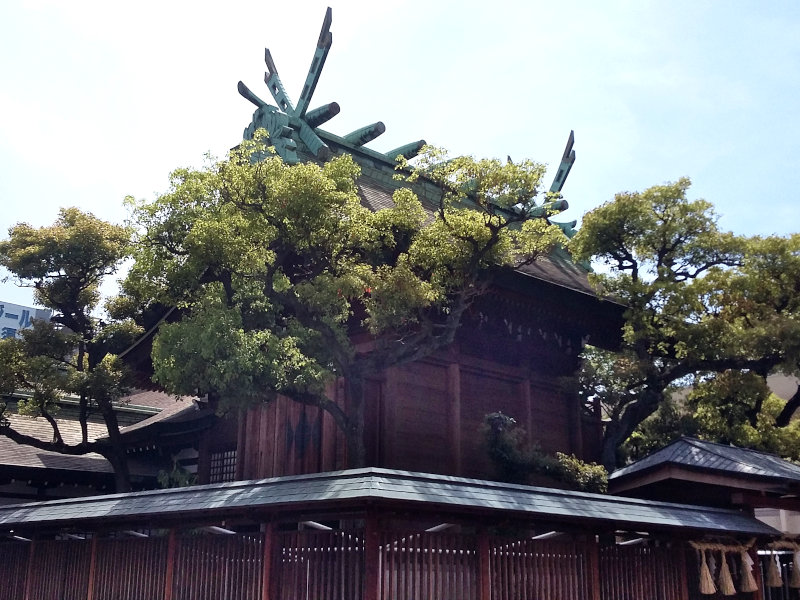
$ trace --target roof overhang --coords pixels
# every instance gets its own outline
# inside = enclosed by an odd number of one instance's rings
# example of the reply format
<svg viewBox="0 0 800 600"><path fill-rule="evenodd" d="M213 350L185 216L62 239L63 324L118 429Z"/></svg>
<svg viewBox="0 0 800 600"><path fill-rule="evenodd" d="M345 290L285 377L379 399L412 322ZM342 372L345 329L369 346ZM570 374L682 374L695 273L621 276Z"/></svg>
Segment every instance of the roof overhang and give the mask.
<svg viewBox="0 0 800 600"><path fill-rule="evenodd" d="M365 510L368 506L374 509L411 510L417 514L433 512L487 519L516 519L578 525L592 531L618 530L720 535L779 536L776 530L738 511L659 502L410 472L371 468L133 493L34 503L0 507L0 529L75 527L86 529L136 523L153 525L233 518L245 513L267 519L294 512Z"/></svg>

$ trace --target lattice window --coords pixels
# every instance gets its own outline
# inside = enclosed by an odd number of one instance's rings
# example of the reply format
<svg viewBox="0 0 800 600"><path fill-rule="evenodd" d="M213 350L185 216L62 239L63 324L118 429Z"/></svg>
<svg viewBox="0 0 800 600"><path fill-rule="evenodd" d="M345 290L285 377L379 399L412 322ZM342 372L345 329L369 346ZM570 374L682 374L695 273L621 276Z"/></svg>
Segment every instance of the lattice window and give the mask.
<svg viewBox="0 0 800 600"><path fill-rule="evenodd" d="M236 472L236 460L237 454L236 449L212 453L210 461L210 483L218 483L230 481L234 481Z"/></svg>

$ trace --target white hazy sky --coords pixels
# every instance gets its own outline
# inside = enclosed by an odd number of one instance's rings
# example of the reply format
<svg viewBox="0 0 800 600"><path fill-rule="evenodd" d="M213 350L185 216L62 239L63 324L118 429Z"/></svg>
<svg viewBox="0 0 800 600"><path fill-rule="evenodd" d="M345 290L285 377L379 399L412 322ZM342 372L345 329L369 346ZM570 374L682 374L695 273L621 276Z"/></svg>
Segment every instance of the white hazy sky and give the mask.
<svg viewBox="0 0 800 600"><path fill-rule="evenodd" d="M259 96L270 99L263 81L263 50L269 46L290 98L298 99L327 5L333 8L333 45L310 108L336 100L343 111L323 128L340 135L381 119L388 131L369 146L383 151L420 138L460 154L535 159L556 168L570 129L575 129L577 161L563 191L571 207L562 220L576 219L622 190L638 190L688 175L693 181L692 195L715 203L724 228L747 234L783 234L799 231L795 196L800 186L800 3L696 0L645 1L391 1L149 1L129 3L103 1L7 0L0 7L0 236L20 220L39 226L53 222L60 207L76 206L118 223L127 217L121 201L127 195L151 199L166 190L168 173L177 166L200 165L206 152L221 156L239 141L255 107L239 96L235 86L240 78ZM31 293L0 282L0 300L31 305Z"/></svg>

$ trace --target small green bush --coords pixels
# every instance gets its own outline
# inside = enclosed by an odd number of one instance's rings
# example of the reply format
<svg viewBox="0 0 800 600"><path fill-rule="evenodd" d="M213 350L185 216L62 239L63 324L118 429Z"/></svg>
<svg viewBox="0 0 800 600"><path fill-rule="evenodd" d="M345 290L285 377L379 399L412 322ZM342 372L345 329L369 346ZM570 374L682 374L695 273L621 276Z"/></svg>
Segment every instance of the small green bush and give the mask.
<svg viewBox="0 0 800 600"><path fill-rule="evenodd" d="M575 490L600 493L607 492L608 474L604 467L595 463L587 463L572 455L557 452L555 456L544 453L536 444L526 443L527 433L516 424L516 420L500 412L487 414L484 419L483 431L489 455L501 480L512 483L528 483L532 474L548 476Z"/></svg>

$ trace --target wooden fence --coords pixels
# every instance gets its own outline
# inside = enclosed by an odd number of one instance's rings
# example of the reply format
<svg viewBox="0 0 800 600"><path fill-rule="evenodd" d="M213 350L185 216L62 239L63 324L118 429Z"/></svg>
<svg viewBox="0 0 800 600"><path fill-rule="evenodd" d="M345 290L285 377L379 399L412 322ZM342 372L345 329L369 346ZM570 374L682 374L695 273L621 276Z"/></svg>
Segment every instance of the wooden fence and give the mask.
<svg viewBox="0 0 800 600"><path fill-rule="evenodd" d="M445 533L422 533L376 532L377 546L366 543L364 531L313 531L271 532L264 534L175 534L143 538L18 542L0 543L0 596L5 600L518 600L683 600L687 599L684 547L600 546L592 541L525 540Z"/></svg>

